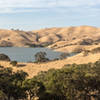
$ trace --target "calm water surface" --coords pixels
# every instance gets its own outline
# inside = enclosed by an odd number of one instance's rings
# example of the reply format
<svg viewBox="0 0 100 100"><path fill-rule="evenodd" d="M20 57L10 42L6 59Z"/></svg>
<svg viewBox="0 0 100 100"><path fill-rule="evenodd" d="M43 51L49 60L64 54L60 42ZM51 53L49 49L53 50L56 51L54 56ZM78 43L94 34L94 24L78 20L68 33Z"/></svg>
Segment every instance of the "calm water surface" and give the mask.
<svg viewBox="0 0 100 100"><path fill-rule="evenodd" d="M50 49L46 48L25 48L11 47L0 47L0 53L3 53L9 56L11 60L15 60L19 62L26 62L35 61L34 55L38 52L42 51L47 53L47 58L51 59L52 60L56 58L60 58L59 57L61 53L62 52L56 52Z"/></svg>

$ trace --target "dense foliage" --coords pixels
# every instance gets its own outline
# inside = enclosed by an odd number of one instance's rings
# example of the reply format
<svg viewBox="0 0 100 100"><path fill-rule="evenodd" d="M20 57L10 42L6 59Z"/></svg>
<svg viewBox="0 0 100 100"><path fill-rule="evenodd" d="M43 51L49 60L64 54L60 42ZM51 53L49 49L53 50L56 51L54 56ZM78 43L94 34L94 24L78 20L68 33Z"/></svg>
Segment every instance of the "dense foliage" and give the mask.
<svg viewBox="0 0 100 100"><path fill-rule="evenodd" d="M98 61L93 64L92 63L86 64L79 64L81 65L74 64L70 65L66 65L61 69L56 70L54 69L50 69L49 71L45 72L41 72L36 76L31 79L28 79L27 76L28 76L27 73L26 73L22 71L13 72L11 68L3 68L1 65L0 70L0 100L9 100L12 98L15 100L20 100L18 99L27 100L34 100L34 98L38 97L39 100L100 100L100 61Z"/></svg>
<svg viewBox="0 0 100 100"><path fill-rule="evenodd" d="M11 68L3 68L1 65L0 67L0 100L17 100L21 99L23 100L29 98L29 100L32 100L32 98L37 96L41 93L42 89L44 91L45 89L41 82L34 81L33 79L27 79L25 78L29 75L28 74L22 71L13 72Z"/></svg>

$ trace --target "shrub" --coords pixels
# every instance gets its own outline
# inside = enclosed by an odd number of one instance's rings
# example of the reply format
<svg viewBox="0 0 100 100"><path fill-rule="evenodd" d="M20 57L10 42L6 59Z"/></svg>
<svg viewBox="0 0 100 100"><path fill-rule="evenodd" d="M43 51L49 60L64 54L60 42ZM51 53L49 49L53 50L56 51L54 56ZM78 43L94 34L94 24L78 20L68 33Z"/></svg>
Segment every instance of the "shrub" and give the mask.
<svg viewBox="0 0 100 100"><path fill-rule="evenodd" d="M41 45L44 47L46 47L52 44L52 42L46 42Z"/></svg>
<svg viewBox="0 0 100 100"><path fill-rule="evenodd" d="M88 56L88 55L90 51L88 50L84 50L83 55L84 56Z"/></svg>
<svg viewBox="0 0 100 100"><path fill-rule="evenodd" d="M100 100L100 90L99 92L100 86L100 60L99 62L86 64L82 64L78 65L77 64L69 65L65 65L67 66L61 69L55 70L56 69L48 70L48 72L44 73L43 72L39 74L35 78L44 84L46 89L46 92L52 95L54 94L55 95L54 97L50 96L51 97L43 96L48 98L44 99L41 100L91 100L92 97L93 99L94 100ZM60 98L63 97L62 99Z"/></svg>
<svg viewBox="0 0 100 100"><path fill-rule="evenodd" d="M80 45L92 45L93 41L92 39L83 39L80 43Z"/></svg>
<svg viewBox="0 0 100 100"><path fill-rule="evenodd" d="M80 53L85 50L83 49L85 48L80 47L76 47L73 51L75 53Z"/></svg>
<svg viewBox="0 0 100 100"><path fill-rule="evenodd" d="M98 47L93 49L92 48L91 53L100 53L100 47Z"/></svg>
<svg viewBox="0 0 100 100"><path fill-rule="evenodd" d="M63 53L60 55L60 59L63 59L68 58L66 57L71 55L69 53Z"/></svg>
<svg viewBox="0 0 100 100"><path fill-rule="evenodd" d="M60 69L50 69L47 71L42 72L38 73L38 75L31 78L29 79L27 76L29 75L25 72L21 71L13 72L12 68L0 68L0 100L33 100L37 97L40 100L93 100L100 100L100 60L99 60L94 63L82 64L68 64L64 67Z"/></svg>
<svg viewBox="0 0 100 100"><path fill-rule="evenodd" d="M16 66L17 65L17 61L11 61L10 63L11 65Z"/></svg>
<svg viewBox="0 0 100 100"><path fill-rule="evenodd" d="M0 90L0 100L6 100L6 96L4 92L3 94L3 91Z"/></svg>
<svg viewBox="0 0 100 100"><path fill-rule="evenodd" d="M35 58L36 62L45 62L50 60L47 58L46 59L46 54L47 56L46 52L39 52L35 54Z"/></svg>
<svg viewBox="0 0 100 100"><path fill-rule="evenodd" d="M3 54L0 54L0 60L5 61L10 61L10 59L7 55Z"/></svg>
<svg viewBox="0 0 100 100"><path fill-rule="evenodd" d="M56 58L51 61L56 61L60 59L58 58Z"/></svg>

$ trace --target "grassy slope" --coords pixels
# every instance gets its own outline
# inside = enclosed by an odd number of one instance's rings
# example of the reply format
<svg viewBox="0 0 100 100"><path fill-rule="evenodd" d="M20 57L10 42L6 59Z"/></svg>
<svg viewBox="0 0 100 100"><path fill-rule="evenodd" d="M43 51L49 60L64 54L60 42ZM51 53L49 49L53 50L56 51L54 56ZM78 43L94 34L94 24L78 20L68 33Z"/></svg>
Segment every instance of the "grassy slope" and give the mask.
<svg viewBox="0 0 100 100"><path fill-rule="evenodd" d="M62 60L55 61L46 63L39 64L29 63L18 63L21 64L25 64L25 66L21 67L16 68L18 67L13 67L13 66L8 63L10 62L2 62L1 60L0 65L2 65L6 67L11 67L15 70L13 71L22 70L23 70L29 74L29 77L34 77L32 76L36 75L41 71L46 71L52 68L56 68L57 69L61 68L66 64L71 64L75 63L80 64L92 62L98 61L96 60L100 59L100 53L94 54L89 54L89 55L84 57L82 53L80 54L79 54L75 56Z"/></svg>

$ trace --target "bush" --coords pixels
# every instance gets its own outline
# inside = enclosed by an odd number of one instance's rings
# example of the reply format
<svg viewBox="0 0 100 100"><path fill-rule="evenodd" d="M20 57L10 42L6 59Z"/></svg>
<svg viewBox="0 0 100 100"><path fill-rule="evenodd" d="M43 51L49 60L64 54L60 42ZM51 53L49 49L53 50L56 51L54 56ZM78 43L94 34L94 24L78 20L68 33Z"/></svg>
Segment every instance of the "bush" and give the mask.
<svg viewBox="0 0 100 100"><path fill-rule="evenodd" d="M92 45L93 41L92 39L83 39L80 43L80 45Z"/></svg>
<svg viewBox="0 0 100 100"><path fill-rule="evenodd" d="M35 96L39 98L39 100L93 100L100 100L100 60L99 60L94 63L82 64L69 64L60 69L49 69L48 71L40 72L37 76L33 76L35 77L29 79L27 76L28 76L28 74L22 71L13 72L12 68L0 68L0 100L34 100Z"/></svg>
<svg viewBox="0 0 100 100"><path fill-rule="evenodd" d="M84 56L88 56L88 55L90 51L88 50L84 50L83 55Z"/></svg>
<svg viewBox="0 0 100 100"><path fill-rule="evenodd" d="M80 47L76 47L73 51L75 53L80 53L85 50L83 49L85 48Z"/></svg>
<svg viewBox="0 0 100 100"><path fill-rule="evenodd" d="M55 69L49 70L49 71L45 73L45 71L43 74L43 72L39 74L37 75L39 76L35 76L35 79L38 80L43 83L46 89L46 92L52 95L54 94L55 96L51 97L53 96L47 97L48 96L43 96L46 97L46 100L92 100L89 98L93 98L93 100L100 100L100 90L99 92L100 86L100 61L99 61L95 63L84 64L76 65L78 64L67 65L64 68L56 70ZM63 97L62 99L60 98ZM44 98L43 100L45 100Z"/></svg>
<svg viewBox="0 0 100 100"><path fill-rule="evenodd" d="M63 53L60 55L60 59L63 59L68 58L66 57L71 55L69 53Z"/></svg>
<svg viewBox="0 0 100 100"><path fill-rule="evenodd" d="M7 55L3 54L0 54L0 60L5 61L10 61L10 59Z"/></svg>
<svg viewBox="0 0 100 100"><path fill-rule="evenodd" d="M91 53L100 53L100 47L98 47L93 49L92 48Z"/></svg>
<svg viewBox="0 0 100 100"><path fill-rule="evenodd" d="M3 94L3 91L0 90L0 100L6 100L6 96L4 92Z"/></svg>
<svg viewBox="0 0 100 100"><path fill-rule="evenodd" d="M50 60L47 58L46 59L46 54L47 56L46 52L39 52L35 54L35 59L36 61L34 62L46 62Z"/></svg>
<svg viewBox="0 0 100 100"><path fill-rule="evenodd" d="M55 61L59 60L59 58L55 58L51 61Z"/></svg>
<svg viewBox="0 0 100 100"><path fill-rule="evenodd" d="M11 61L10 63L11 65L16 66L17 65L17 61Z"/></svg>

